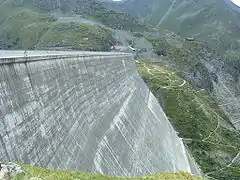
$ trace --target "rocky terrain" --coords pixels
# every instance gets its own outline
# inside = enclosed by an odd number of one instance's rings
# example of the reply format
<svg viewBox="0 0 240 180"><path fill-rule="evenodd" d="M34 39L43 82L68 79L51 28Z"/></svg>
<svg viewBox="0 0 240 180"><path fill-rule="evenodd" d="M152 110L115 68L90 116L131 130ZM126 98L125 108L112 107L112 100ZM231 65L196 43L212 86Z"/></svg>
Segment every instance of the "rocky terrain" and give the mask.
<svg viewBox="0 0 240 180"><path fill-rule="evenodd" d="M210 48L204 43L198 41L190 42L184 40L180 37L173 33L167 32L160 37L148 36L147 39L152 42L154 47L159 51L166 51L168 55L165 58L155 59L153 61L165 62L171 67L173 71L178 72L180 76L189 82L194 88L198 89L204 89L208 91L217 101L219 105L225 112L229 117L236 128L239 129L239 110L240 106L239 97L240 90L239 85L240 75L240 62L237 60L233 61L226 58Z"/></svg>
<svg viewBox="0 0 240 180"><path fill-rule="evenodd" d="M120 12L124 12L148 24L150 24L161 30L170 30L182 36L182 38L193 37L200 41L205 42L213 49L218 51L222 55L231 56L239 53L239 38L240 22L239 8L228 0L191 0L187 1L177 0L172 0L168 1L162 0L151 0L147 1L143 0L129 0L121 3L107 2L106 6Z"/></svg>

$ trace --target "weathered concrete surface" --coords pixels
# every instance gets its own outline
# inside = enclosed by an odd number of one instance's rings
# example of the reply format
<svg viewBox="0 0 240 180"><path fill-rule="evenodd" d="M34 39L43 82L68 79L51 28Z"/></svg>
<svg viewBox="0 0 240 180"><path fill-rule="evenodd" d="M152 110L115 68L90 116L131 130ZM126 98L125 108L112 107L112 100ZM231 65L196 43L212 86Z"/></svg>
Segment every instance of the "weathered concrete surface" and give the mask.
<svg viewBox="0 0 240 180"><path fill-rule="evenodd" d="M8 59L4 52L0 61L0 161L18 161L51 168L78 170L125 176L135 176L164 171L190 171L190 167L184 146L176 134L157 101L138 74L136 70L135 63L131 54L66 52L62 54L50 53L46 55L42 52L29 52L28 57L12 53Z"/></svg>

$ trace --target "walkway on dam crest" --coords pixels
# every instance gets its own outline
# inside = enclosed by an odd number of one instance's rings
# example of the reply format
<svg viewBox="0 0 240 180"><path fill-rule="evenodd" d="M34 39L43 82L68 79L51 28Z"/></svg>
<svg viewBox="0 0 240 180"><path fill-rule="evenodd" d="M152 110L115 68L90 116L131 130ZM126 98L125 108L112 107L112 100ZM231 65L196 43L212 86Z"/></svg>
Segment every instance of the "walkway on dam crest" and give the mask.
<svg viewBox="0 0 240 180"><path fill-rule="evenodd" d="M29 51L25 52L24 50L16 50L12 51L8 50L0 50L0 59L7 58L25 57L32 57L49 56L57 56L72 55L87 56L91 55L96 56L103 56L116 55L120 55L127 54L129 53L115 52L102 52L84 51Z"/></svg>

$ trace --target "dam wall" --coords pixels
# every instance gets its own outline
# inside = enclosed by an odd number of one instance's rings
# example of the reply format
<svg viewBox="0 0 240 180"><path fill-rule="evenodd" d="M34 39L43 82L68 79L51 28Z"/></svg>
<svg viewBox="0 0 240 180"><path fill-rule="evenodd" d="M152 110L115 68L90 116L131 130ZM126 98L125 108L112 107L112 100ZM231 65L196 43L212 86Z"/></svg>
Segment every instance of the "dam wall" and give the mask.
<svg viewBox="0 0 240 180"><path fill-rule="evenodd" d="M137 176L168 171L191 171L186 151L183 144L172 127L156 99L147 87L137 72L133 55L121 53L92 53L82 52L66 53L51 53L46 55L42 53L35 55L33 53L25 57L20 53L15 56L0 57L0 161L16 161L49 168L69 170L76 170L122 176Z"/></svg>

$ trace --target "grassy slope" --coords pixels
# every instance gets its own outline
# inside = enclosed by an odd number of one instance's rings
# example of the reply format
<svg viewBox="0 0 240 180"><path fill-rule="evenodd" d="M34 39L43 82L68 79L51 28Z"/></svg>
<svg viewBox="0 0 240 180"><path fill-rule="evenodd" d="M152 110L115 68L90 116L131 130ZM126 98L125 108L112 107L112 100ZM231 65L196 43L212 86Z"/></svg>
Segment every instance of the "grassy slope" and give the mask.
<svg viewBox="0 0 240 180"><path fill-rule="evenodd" d="M94 27L90 25L85 24L71 23L57 23L48 29L48 30L41 38L38 45L41 46L58 46L62 47L63 46L68 47L72 49L85 50L104 51L109 50L111 42L115 41L111 35L111 32L100 27Z"/></svg>
<svg viewBox="0 0 240 180"><path fill-rule="evenodd" d="M114 40L110 31L102 28L89 25L85 24L63 22L59 22L47 13L30 6L24 6L14 7L8 5L0 7L0 48L7 49L33 49L34 46L41 47L56 47L54 46L68 47L79 50L94 50L105 51L109 49L110 45Z"/></svg>
<svg viewBox="0 0 240 180"><path fill-rule="evenodd" d="M203 65L203 61L210 62L214 60L220 62L230 63L239 58L237 55L232 58L227 59L221 56L215 51L210 49L206 44L196 40L192 42L186 41L181 38L175 34L170 32L164 32L160 37L152 36L147 36L147 38L153 45L154 49L161 51L166 51L168 55L164 60L170 64L171 64L172 70L179 73L183 77L187 79L195 88L207 89L208 91L212 91L213 87L212 82L208 80L215 80L216 74L212 73ZM199 78L195 78L194 74L200 74L201 80Z"/></svg>
<svg viewBox="0 0 240 180"><path fill-rule="evenodd" d="M175 179L180 180L200 180L203 178L191 176L190 174L186 173L163 173L156 175L151 175L144 177L132 178L128 178L114 177L96 174L91 174L82 172L66 171L53 170L30 166L31 165L22 165L22 168L25 173L14 177L13 180L27 180L33 177L38 178L40 178L46 180L74 180L78 179L85 180L132 180L171 180Z"/></svg>
<svg viewBox="0 0 240 180"><path fill-rule="evenodd" d="M110 10L106 8L99 2L95 0L87 0L87 3L84 3L84 5L77 6L79 7L75 9L75 13L80 14L83 16L89 16L101 22L105 25L111 28L120 29L130 30L135 31L142 31L147 30L147 26L146 26L131 16L127 14Z"/></svg>
<svg viewBox="0 0 240 180"><path fill-rule="evenodd" d="M153 93L164 106L167 115L170 119L174 127L179 132L179 136L183 138L191 151L194 157L204 173L209 173L209 176L223 180L236 180L240 178L240 169L239 165L233 163L231 166L227 167L240 151L240 141L239 134L234 131L225 114L220 109L211 97L204 91L196 91L187 83L175 74L162 69L148 70L149 69L153 69L151 64L140 63L138 65L139 71L145 81Z"/></svg>
<svg viewBox="0 0 240 180"><path fill-rule="evenodd" d="M111 28L130 30L139 31L143 31L147 29L147 28L148 27L141 23L131 16L127 14L117 12L113 11L110 10L103 5L97 0L58 0L56 4L55 0L53 3L49 3L49 1L36 0L32 1L27 0L23 0L23 3L21 2L18 3L25 5L28 4L33 5L43 10L48 11L54 11L59 10L64 13L68 14L72 14L73 12L82 16L83 17L87 18L91 18Z"/></svg>
<svg viewBox="0 0 240 180"><path fill-rule="evenodd" d="M236 54L231 54L227 55L227 57L222 56L219 52L211 48L208 43L205 43L197 39L191 42L185 40L181 37L172 32L168 31L163 31L160 36L146 35L145 34L146 39L153 44L154 49L158 51L167 51L168 55L169 56L165 58L170 61L174 64L176 64L180 67L188 66L191 67L195 65L203 60L209 61L210 60L215 59L221 62L225 62L228 63L236 61L240 61L240 55Z"/></svg>
<svg viewBox="0 0 240 180"><path fill-rule="evenodd" d="M32 9L25 7L17 7L17 8L9 6L1 6L0 9L0 18L1 25L0 23L1 46L4 47L9 48L14 47L21 48L30 48L37 44L37 43L39 39L48 29L51 24L51 23L55 20L48 15L37 11L35 10L37 9Z"/></svg>

